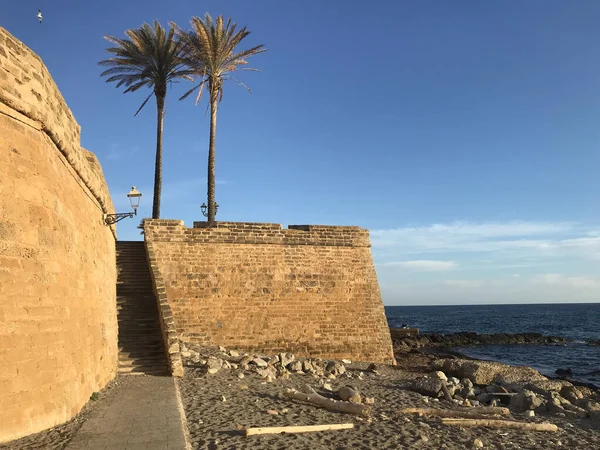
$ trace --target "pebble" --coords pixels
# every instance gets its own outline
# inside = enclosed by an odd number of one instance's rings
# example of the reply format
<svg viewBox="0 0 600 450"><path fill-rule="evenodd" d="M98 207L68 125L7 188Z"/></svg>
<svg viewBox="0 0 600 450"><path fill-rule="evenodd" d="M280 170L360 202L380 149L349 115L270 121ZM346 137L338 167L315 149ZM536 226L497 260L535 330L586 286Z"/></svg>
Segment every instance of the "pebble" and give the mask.
<svg viewBox="0 0 600 450"><path fill-rule="evenodd" d="M535 417L535 412L532 410L526 410L524 413L524 417L530 418Z"/></svg>
<svg viewBox="0 0 600 450"><path fill-rule="evenodd" d="M421 435L420 437L421 441L426 443L427 441L428 443L429 439L426 435Z"/></svg>
<svg viewBox="0 0 600 450"><path fill-rule="evenodd" d="M267 413L273 415L277 415L280 413L276 410L267 410Z"/></svg>
<svg viewBox="0 0 600 450"><path fill-rule="evenodd" d="M484 446L483 442L479 439L476 439L473 441L473 445L477 448L483 448Z"/></svg>
<svg viewBox="0 0 600 450"><path fill-rule="evenodd" d="M245 376L244 374L240 372L237 376L238 376L239 379L243 379Z"/></svg>
<svg viewBox="0 0 600 450"><path fill-rule="evenodd" d="M342 359L342 362L345 364L351 364L352 362L351 360L347 359Z"/></svg>
<svg viewBox="0 0 600 450"><path fill-rule="evenodd" d="M226 402L226 397L225 396L221 396L221 400L222 402Z"/></svg>
<svg viewBox="0 0 600 450"><path fill-rule="evenodd" d="M282 414L285 414L289 412L289 409L287 408L283 408L281 411Z"/></svg>
<svg viewBox="0 0 600 450"><path fill-rule="evenodd" d="M375 402L375 398L373 397L366 397L365 400L365 404L374 404Z"/></svg>
<svg viewBox="0 0 600 450"><path fill-rule="evenodd" d="M333 391L333 389L331 385L332 384L326 383L324 383L323 386L323 388L329 391Z"/></svg>

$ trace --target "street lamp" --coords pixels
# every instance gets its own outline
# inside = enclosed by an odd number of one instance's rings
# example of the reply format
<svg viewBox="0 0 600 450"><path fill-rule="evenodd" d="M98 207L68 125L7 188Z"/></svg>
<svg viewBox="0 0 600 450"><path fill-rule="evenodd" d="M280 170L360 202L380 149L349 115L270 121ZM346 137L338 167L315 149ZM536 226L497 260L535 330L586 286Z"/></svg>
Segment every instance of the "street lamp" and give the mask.
<svg viewBox="0 0 600 450"><path fill-rule="evenodd" d="M208 216L207 207L207 206L204 202L201 206L201 210L202 214L206 217ZM220 204L216 203L214 204L215 208L215 215L216 215L218 211L219 205Z"/></svg>
<svg viewBox="0 0 600 450"><path fill-rule="evenodd" d="M131 207L133 208L133 212L125 213L108 214L104 214L103 218L106 225L110 225L114 224L127 217L132 218L137 214L137 212L142 194L133 185L131 191L127 195L130 201Z"/></svg>

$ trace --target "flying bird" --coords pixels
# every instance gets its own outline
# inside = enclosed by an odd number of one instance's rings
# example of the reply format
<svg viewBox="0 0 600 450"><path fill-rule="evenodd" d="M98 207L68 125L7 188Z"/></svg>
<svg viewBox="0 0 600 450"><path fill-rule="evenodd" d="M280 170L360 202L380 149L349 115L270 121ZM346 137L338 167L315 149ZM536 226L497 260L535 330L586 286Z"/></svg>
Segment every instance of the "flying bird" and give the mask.
<svg viewBox="0 0 600 450"><path fill-rule="evenodd" d="M42 23L42 13L40 9L38 9L37 18L38 18L40 23Z"/></svg>

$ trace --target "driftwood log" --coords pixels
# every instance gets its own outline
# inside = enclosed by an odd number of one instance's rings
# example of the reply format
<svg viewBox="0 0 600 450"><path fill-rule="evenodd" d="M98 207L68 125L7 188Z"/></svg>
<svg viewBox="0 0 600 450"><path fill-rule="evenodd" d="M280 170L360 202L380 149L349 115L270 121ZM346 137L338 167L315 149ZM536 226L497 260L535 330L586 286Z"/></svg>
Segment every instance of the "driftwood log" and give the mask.
<svg viewBox="0 0 600 450"><path fill-rule="evenodd" d="M469 418L477 418L488 414L493 415L510 416L510 412L508 408L500 407L478 407L474 408L447 409L425 408L408 408L398 411L402 414L416 414L420 416L425 415L440 417Z"/></svg>
<svg viewBox="0 0 600 450"><path fill-rule="evenodd" d="M348 429L355 427L353 423L348 423L344 424L313 425L309 426L296 426L274 427L252 428L246 428L246 436L267 434L290 433L298 433L333 430Z"/></svg>
<svg viewBox="0 0 600 450"><path fill-rule="evenodd" d="M365 405L341 401L336 400L324 397L317 393L313 388L306 384L300 393L294 389L287 389L282 393L285 397L310 403L314 405L319 406L328 410L359 415L370 415L371 408Z"/></svg>
<svg viewBox="0 0 600 450"><path fill-rule="evenodd" d="M464 427L469 427L478 426L500 428L513 428L532 431L541 431L554 432L558 431L558 427L554 424L548 423L533 423L504 420L478 419L442 418L442 423L448 425L452 425Z"/></svg>

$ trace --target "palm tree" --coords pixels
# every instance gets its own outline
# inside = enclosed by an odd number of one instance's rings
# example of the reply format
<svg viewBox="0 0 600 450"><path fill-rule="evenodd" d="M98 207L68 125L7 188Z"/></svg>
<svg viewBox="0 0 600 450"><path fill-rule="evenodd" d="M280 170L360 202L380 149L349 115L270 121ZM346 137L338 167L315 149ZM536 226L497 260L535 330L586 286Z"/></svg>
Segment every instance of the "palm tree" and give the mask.
<svg viewBox="0 0 600 450"><path fill-rule="evenodd" d="M115 56L106 60L100 61L99 65L112 67L100 75L109 77L106 82L117 82L116 87L126 86L124 93L134 92L143 87L150 87L152 91L139 108L134 116L138 114L153 94L156 98L157 108L157 134L155 172L152 218L157 220L160 216L160 202L162 179L162 145L163 123L165 112L165 100L167 92L167 85L179 78L183 78L193 81L181 58L182 54L182 44L175 36L175 29L164 29L156 19L153 26L145 23L139 29L130 29L125 32L127 39L120 39L109 35L104 38L116 46L106 49Z"/></svg>
<svg viewBox="0 0 600 450"><path fill-rule="evenodd" d="M250 92L252 91L243 83L230 75L233 72L240 70L240 67L247 64L247 58L265 51L264 45L259 45L246 50L237 51L236 46L251 33L244 27L236 31L237 25L229 18L225 24L223 16L216 17L216 21L213 20L209 13L206 13L203 19L198 17L191 18L192 31L186 32L177 27L177 24L171 23L171 26L177 29L177 33L181 41L185 44L184 55L183 58L187 68L199 78L200 83L181 97L182 100L198 88L197 105L206 85L209 94L209 104L211 109L209 153L208 155L208 224L215 224L215 140L216 140L217 104L223 99L223 84L225 80L231 80L247 89ZM257 69L241 67L241 70L257 71Z"/></svg>

